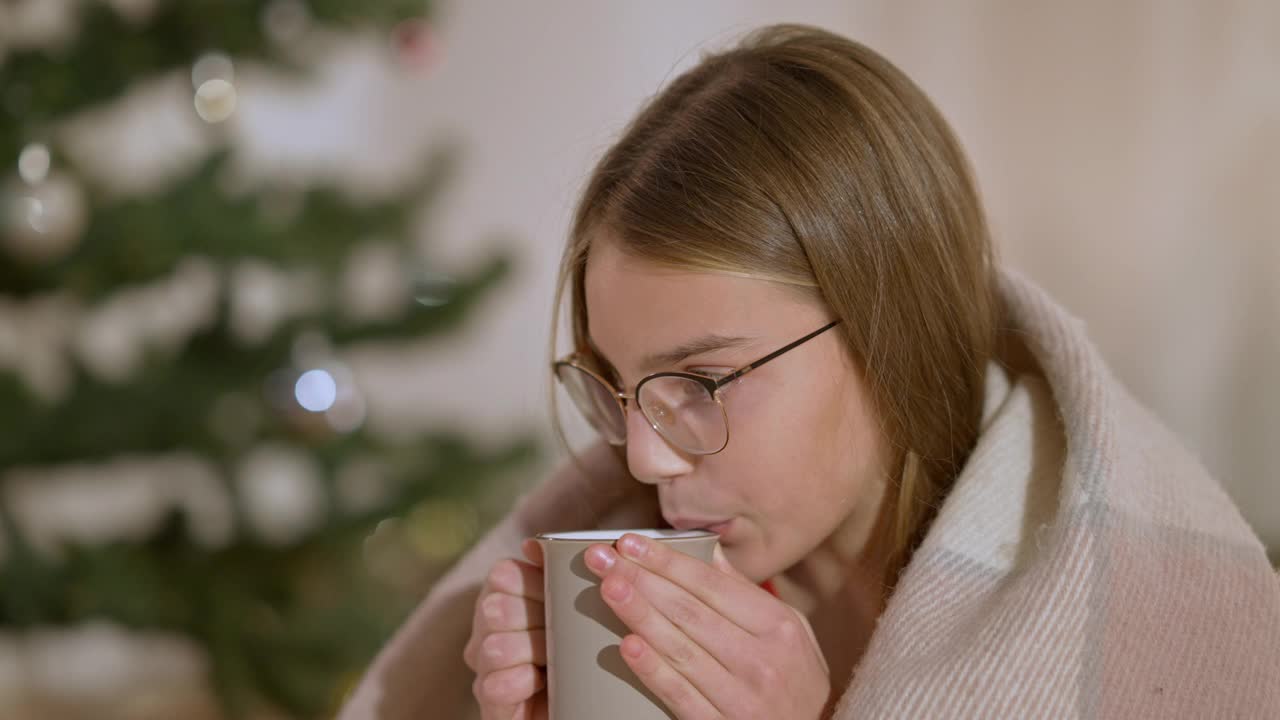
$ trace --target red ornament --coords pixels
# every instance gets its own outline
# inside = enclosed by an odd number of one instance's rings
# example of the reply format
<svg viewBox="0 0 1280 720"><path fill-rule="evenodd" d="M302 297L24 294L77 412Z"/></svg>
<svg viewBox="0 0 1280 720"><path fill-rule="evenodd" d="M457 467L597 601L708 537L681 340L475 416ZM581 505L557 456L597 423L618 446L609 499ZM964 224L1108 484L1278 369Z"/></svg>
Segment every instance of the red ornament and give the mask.
<svg viewBox="0 0 1280 720"><path fill-rule="evenodd" d="M400 22L392 31L392 40L398 59L403 66L422 70L433 62L436 51L436 43L431 25L424 18L410 18Z"/></svg>

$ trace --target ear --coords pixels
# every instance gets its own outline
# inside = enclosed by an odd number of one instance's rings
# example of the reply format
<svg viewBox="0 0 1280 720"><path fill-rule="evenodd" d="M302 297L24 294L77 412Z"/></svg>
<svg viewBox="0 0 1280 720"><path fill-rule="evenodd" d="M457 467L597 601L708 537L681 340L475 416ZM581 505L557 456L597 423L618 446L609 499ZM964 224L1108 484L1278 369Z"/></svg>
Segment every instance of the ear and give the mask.
<svg viewBox="0 0 1280 720"><path fill-rule="evenodd" d="M730 562L725 555L718 540L713 550L713 566L725 573L742 580L750 583L751 581Z"/></svg>

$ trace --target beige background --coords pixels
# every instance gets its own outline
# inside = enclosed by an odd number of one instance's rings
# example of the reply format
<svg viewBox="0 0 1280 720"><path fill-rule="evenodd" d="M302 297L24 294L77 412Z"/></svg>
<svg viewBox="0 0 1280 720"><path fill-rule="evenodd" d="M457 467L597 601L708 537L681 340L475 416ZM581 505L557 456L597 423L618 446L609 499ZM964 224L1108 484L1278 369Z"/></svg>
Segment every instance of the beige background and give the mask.
<svg viewBox="0 0 1280 720"><path fill-rule="evenodd" d="M973 159L1003 257L1028 272L1085 322L1118 375L1175 430L1221 480L1264 540L1280 545L1280 310L1280 4L1270 0L1231 2L1103 2L1051 3L835 1L774 2L516 3L467 0L442 7L437 65L415 78L386 81L358 51L335 60L334 97L360 102L357 140L329 147L347 173L372 177L403 172L405 150L454 132L467 148L463 175L438 213L423 222L423 239L445 269L466 267L492 248L476 239L497 230L514 234L521 253L517 276L460 336L431 342L412 365L371 350L354 357L370 392L371 421L404 428L423 416L452 413L465 425L500 434L531 424L546 428L546 347L555 268L575 193L591 163L643 99L696 59L698 47L715 47L756 24L784 20L816 23L865 41L916 78L952 122ZM488 404L477 405L470 391L483 381L493 389ZM270 123L243 123L247 141L270 132ZM308 153L306 136L289 141ZM316 145L333 139L316 130Z"/></svg>

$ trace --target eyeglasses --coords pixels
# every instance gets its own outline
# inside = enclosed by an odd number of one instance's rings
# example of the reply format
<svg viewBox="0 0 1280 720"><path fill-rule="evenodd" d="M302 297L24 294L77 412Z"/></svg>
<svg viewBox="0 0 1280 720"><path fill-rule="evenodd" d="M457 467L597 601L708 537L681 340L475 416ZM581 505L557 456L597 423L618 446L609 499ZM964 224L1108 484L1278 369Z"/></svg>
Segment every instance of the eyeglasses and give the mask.
<svg viewBox="0 0 1280 720"><path fill-rule="evenodd" d="M718 453L727 446L729 435L727 415L721 399L722 388L771 360L797 347L840 323L836 320L819 329L722 377L683 372L661 372L648 375L638 383L634 394L619 392L615 386L582 362L581 353L573 353L553 363L552 370L588 423L612 445L624 445L626 438L626 401L635 400L648 423L669 443L691 454L706 455Z"/></svg>

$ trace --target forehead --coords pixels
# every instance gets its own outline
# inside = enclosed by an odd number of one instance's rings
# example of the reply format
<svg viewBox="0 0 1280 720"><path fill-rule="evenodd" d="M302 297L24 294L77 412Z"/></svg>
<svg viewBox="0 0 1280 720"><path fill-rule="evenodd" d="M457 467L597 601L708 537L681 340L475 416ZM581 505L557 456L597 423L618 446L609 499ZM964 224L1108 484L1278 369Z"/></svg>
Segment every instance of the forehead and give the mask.
<svg viewBox="0 0 1280 720"><path fill-rule="evenodd" d="M804 324L805 304L778 283L726 274L664 267L623 253L612 241L594 242L587 259L584 283L591 341L624 373L640 372L639 363L643 357L708 333L764 338Z"/></svg>

